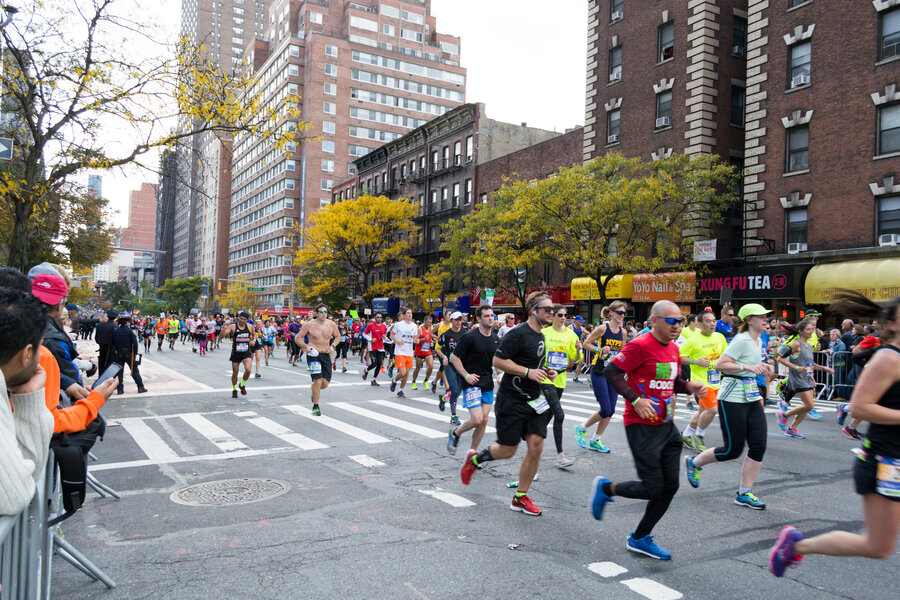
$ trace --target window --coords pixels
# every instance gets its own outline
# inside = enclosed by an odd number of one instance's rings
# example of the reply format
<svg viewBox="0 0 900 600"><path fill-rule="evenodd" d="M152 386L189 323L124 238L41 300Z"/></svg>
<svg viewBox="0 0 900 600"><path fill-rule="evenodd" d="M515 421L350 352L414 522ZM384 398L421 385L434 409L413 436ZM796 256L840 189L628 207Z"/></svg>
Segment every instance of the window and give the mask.
<svg viewBox="0 0 900 600"><path fill-rule="evenodd" d="M482 193L480 196L481 204L486 204L488 199L488 194L486 193Z"/></svg>
<svg viewBox="0 0 900 600"><path fill-rule="evenodd" d="M620 110L607 111L607 137L608 144L617 143L619 142L620 128Z"/></svg>
<svg viewBox="0 0 900 600"><path fill-rule="evenodd" d="M658 61L661 62L674 58L674 23L670 22L659 27L658 32Z"/></svg>
<svg viewBox="0 0 900 600"><path fill-rule="evenodd" d="M335 153L335 143L330 140L322 140L322 151L328 153Z"/></svg>
<svg viewBox="0 0 900 600"><path fill-rule="evenodd" d="M466 162L473 160L473 136L467 136L466 141Z"/></svg>
<svg viewBox="0 0 900 600"><path fill-rule="evenodd" d="M747 30L747 20L741 17L734 17L733 26L733 41L732 56L744 58L746 52Z"/></svg>
<svg viewBox="0 0 900 600"><path fill-rule="evenodd" d="M335 134L335 122L323 121L322 132L326 133Z"/></svg>
<svg viewBox="0 0 900 600"><path fill-rule="evenodd" d="M730 124L735 126L742 127L744 126L745 111L745 88L738 86L731 86L731 109Z"/></svg>
<svg viewBox="0 0 900 600"><path fill-rule="evenodd" d="M624 0L611 0L610 5L610 21L616 21L624 17Z"/></svg>
<svg viewBox="0 0 900 600"><path fill-rule="evenodd" d="M356 165L352 163L348 163L348 173L349 175L353 175L357 173Z"/></svg>
<svg viewBox="0 0 900 600"><path fill-rule="evenodd" d="M310 17L310 22L316 24L323 24L323 13L312 11L309 13Z"/></svg>
<svg viewBox="0 0 900 600"><path fill-rule="evenodd" d="M807 3L811 1L812 0L790 0L789 4L789 8L793 8Z"/></svg>
<svg viewBox="0 0 900 600"><path fill-rule="evenodd" d="M394 37L396 34L396 30L395 26L388 24L383 24L382 33L388 36Z"/></svg>
<svg viewBox="0 0 900 600"><path fill-rule="evenodd" d="M786 235L788 244L797 243L807 243L807 226L808 214L806 208L786 210Z"/></svg>
<svg viewBox="0 0 900 600"><path fill-rule="evenodd" d="M809 129L807 125L788 128L787 172L791 172L805 170L809 168Z"/></svg>
<svg viewBox="0 0 900 600"><path fill-rule="evenodd" d="M894 104L883 107L879 109L878 154L885 154L900 151L900 104Z"/></svg>
<svg viewBox="0 0 900 600"><path fill-rule="evenodd" d="M403 10L405 11L401 11L401 19L410 22L421 25L425 24L424 23L424 15L412 12L410 12Z"/></svg>
<svg viewBox="0 0 900 600"><path fill-rule="evenodd" d="M374 32L378 32L378 22L352 15L350 17L350 26L357 28Z"/></svg>
<svg viewBox="0 0 900 600"><path fill-rule="evenodd" d="M335 83L325 82L324 85L324 93L328 95L336 95L337 91L337 87Z"/></svg>
<svg viewBox="0 0 900 600"><path fill-rule="evenodd" d="M610 82L619 81L622 77L622 46L618 46L609 50L609 69L608 76Z"/></svg>
<svg viewBox="0 0 900 600"><path fill-rule="evenodd" d="M324 67L325 75L333 76L337 76L338 72L337 65L331 64L325 64Z"/></svg>
<svg viewBox="0 0 900 600"><path fill-rule="evenodd" d="M444 205L446 205L446 203L449 197L449 189L446 185L441 188L441 199Z"/></svg>
<svg viewBox="0 0 900 600"><path fill-rule="evenodd" d="M656 128L667 127L671 125L672 93L669 89L656 95Z"/></svg>
<svg viewBox="0 0 900 600"><path fill-rule="evenodd" d="M791 46L789 50L789 87L792 88L810 83L810 62L811 42L803 42Z"/></svg>
<svg viewBox="0 0 900 600"><path fill-rule="evenodd" d="M336 104L331 102L323 102L323 112L327 114L334 115L336 114Z"/></svg>
<svg viewBox="0 0 900 600"><path fill-rule="evenodd" d="M461 154L461 141L456 141L454 144L454 164L458 165L461 164L462 159Z"/></svg>
<svg viewBox="0 0 900 600"><path fill-rule="evenodd" d="M384 4L380 4L380 10L381 14L393 18L399 18L400 12L398 8L390 6Z"/></svg>
<svg viewBox="0 0 900 600"><path fill-rule="evenodd" d="M889 196L878 199L878 236L882 235L891 234L900 235L900 196Z"/></svg>
<svg viewBox="0 0 900 600"><path fill-rule="evenodd" d="M438 190L436 189L432 189L431 192L431 196L430 200L433 205L437 202L437 198Z"/></svg>
<svg viewBox="0 0 900 600"><path fill-rule="evenodd" d="M455 182L452 187L452 203L453 207L458 207L460 199L460 182Z"/></svg>
<svg viewBox="0 0 900 600"><path fill-rule="evenodd" d="M425 210L424 205L425 205L424 194L419 193L418 197L419 205L419 215L424 215Z"/></svg>
<svg viewBox="0 0 900 600"><path fill-rule="evenodd" d="M409 41L422 42L423 40L423 36L422 32L417 31L403 28L401 28L401 32L400 37Z"/></svg>
<svg viewBox="0 0 900 600"><path fill-rule="evenodd" d="M896 9L883 13L880 19L880 28L879 59L887 59L900 55L900 9Z"/></svg>
<svg viewBox="0 0 900 600"><path fill-rule="evenodd" d="M291 159L290 159L286 161L286 164L285 169L291 171L295 170L296 166L296 164L295 160Z"/></svg>
<svg viewBox="0 0 900 600"><path fill-rule="evenodd" d="M464 204L470 204L472 197L472 179L465 179L465 187Z"/></svg>
<svg viewBox="0 0 900 600"><path fill-rule="evenodd" d="M293 179L286 179L285 182L285 188L289 190L294 190L295 188L295 180Z"/></svg>
<svg viewBox="0 0 900 600"><path fill-rule="evenodd" d="M432 171L435 171L439 169L439 161L440 155L438 150L433 150L431 159L432 165Z"/></svg>
<svg viewBox="0 0 900 600"><path fill-rule="evenodd" d="M326 172L334 172L334 160L322 159L321 164L321 169Z"/></svg>
<svg viewBox="0 0 900 600"><path fill-rule="evenodd" d="M332 57L338 57L338 50L337 46L329 44L325 44L325 55Z"/></svg>

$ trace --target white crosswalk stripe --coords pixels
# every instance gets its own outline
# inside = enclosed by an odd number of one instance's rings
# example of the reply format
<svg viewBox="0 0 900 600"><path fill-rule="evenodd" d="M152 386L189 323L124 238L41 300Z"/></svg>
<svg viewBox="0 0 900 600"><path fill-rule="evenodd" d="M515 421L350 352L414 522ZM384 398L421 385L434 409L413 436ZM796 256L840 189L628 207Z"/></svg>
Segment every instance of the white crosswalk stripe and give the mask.
<svg viewBox="0 0 900 600"><path fill-rule="evenodd" d="M181 419L183 420L195 430L224 452L229 452L250 449L246 445L215 424L199 413L189 413L180 415Z"/></svg>
<svg viewBox="0 0 900 600"><path fill-rule="evenodd" d="M177 459L178 455L172 448L168 446L158 434L151 429L143 419L137 418L124 418L119 421L124 430L127 431L142 450L150 461L163 463L173 459Z"/></svg>
<svg viewBox="0 0 900 600"><path fill-rule="evenodd" d="M448 433L424 427L359 407L355 405L344 402L333 402L330 406L342 409L395 427L416 433L431 438L444 438Z"/></svg>
<svg viewBox="0 0 900 600"><path fill-rule="evenodd" d="M293 413L356 438L367 443L379 443L390 442L389 439L352 425L343 422L326 415L314 416L308 411L310 410L297 405L286 405L282 407Z"/></svg>
<svg viewBox="0 0 900 600"><path fill-rule="evenodd" d="M272 420L265 417L254 417L246 420L252 424L282 440L303 450L323 449L329 447L328 446L297 433Z"/></svg>
<svg viewBox="0 0 900 600"><path fill-rule="evenodd" d="M370 401L372 403L399 411L417 415L426 418L443 422L447 422L447 418L440 414L416 408L411 407L388 401L380 400ZM496 429L492 427L488 426L485 431L489 433L495 433Z"/></svg>

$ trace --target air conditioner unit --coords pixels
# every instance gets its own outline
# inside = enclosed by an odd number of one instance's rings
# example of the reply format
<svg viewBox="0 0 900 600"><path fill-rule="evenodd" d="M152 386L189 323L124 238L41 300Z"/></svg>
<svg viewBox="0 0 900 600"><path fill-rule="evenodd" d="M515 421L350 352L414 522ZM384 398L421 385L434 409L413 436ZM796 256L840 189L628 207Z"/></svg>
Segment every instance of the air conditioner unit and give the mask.
<svg viewBox="0 0 900 600"><path fill-rule="evenodd" d="M807 251L807 243L788 243L787 254L797 254L802 251Z"/></svg>
<svg viewBox="0 0 900 600"><path fill-rule="evenodd" d="M735 45L732 52L733 56L738 57L743 57L745 52L745 49L743 45Z"/></svg>
<svg viewBox="0 0 900 600"><path fill-rule="evenodd" d="M657 118L655 122L656 128L668 127L671 124L670 117L665 116Z"/></svg>
<svg viewBox="0 0 900 600"><path fill-rule="evenodd" d="M611 15L611 21L615 21L620 20L624 17L624 15L623 11L613 11Z"/></svg>
<svg viewBox="0 0 900 600"><path fill-rule="evenodd" d="M609 135L607 139L608 140L608 144L611 144L619 142L619 136L617 135Z"/></svg>
<svg viewBox="0 0 900 600"><path fill-rule="evenodd" d="M622 77L622 73L621 70L617 70L610 73L609 77L609 81L612 82L621 81Z"/></svg>
<svg viewBox="0 0 900 600"><path fill-rule="evenodd" d="M900 235L896 234L884 234L880 235L879 234L878 243L879 246L895 246L900 245Z"/></svg>
<svg viewBox="0 0 900 600"><path fill-rule="evenodd" d="M810 75L805 73L801 73L793 77L791 81L791 86L792 88L800 86L810 84Z"/></svg>

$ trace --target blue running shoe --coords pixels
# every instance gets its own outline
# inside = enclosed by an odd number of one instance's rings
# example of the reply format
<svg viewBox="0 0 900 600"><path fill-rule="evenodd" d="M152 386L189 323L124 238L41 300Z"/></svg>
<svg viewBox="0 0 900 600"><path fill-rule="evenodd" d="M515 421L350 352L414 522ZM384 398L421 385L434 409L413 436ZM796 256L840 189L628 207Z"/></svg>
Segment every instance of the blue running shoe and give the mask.
<svg viewBox="0 0 900 600"><path fill-rule="evenodd" d="M840 403L837 408L837 423L841 426L845 425L845 420L849 413L849 406L845 403Z"/></svg>
<svg viewBox="0 0 900 600"><path fill-rule="evenodd" d="M632 532L629 536L626 542L626 549L632 552L640 553L660 560L671 560L671 554L666 550L655 543L651 534L639 539L635 539Z"/></svg>
<svg viewBox="0 0 900 600"><path fill-rule="evenodd" d="M817 420L817 421L822 419L821 415L814 409L813 409L808 412L807 417L813 420Z"/></svg>
<svg viewBox="0 0 900 600"><path fill-rule="evenodd" d="M784 431L787 431L788 427L788 418L785 416L784 411L778 410L776 414L779 427Z"/></svg>
<svg viewBox="0 0 900 600"><path fill-rule="evenodd" d="M460 438L455 435L455 426L449 430L447 443L446 448L449 454L452 456L456 454L457 446Z"/></svg>
<svg viewBox="0 0 900 600"><path fill-rule="evenodd" d="M601 476L597 476L594 480L594 491L593 491L591 508L593 517L598 520L602 519L603 513L606 503L615 501L603 491L603 485L611 481Z"/></svg>
<svg viewBox="0 0 900 600"><path fill-rule="evenodd" d="M587 448L586 434L586 430L580 425L574 425L574 431L576 444L582 448Z"/></svg>
<svg viewBox="0 0 900 600"><path fill-rule="evenodd" d="M789 526L785 526L780 530L775 543L770 552L768 558L768 566L770 571L777 577L782 577L786 569L803 560L803 558L795 554L794 549L796 543L805 537L793 527Z"/></svg>
<svg viewBox="0 0 900 600"><path fill-rule="evenodd" d="M797 429L793 428L789 428L785 430L785 436L800 439L806 438L805 434L800 433Z"/></svg>
<svg viewBox="0 0 900 600"><path fill-rule="evenodd" d="M394 380L392 380L390 386L390 391L392 392L396 391L397 382Z"/></svg>
<svg viewBox="0 0 900 600"><path fill-rule="evenodd" d="M749 490L743 494L738 491L734 500L735 504L742 505L755 510L762 510L766 508L766 504L763 502Z"/></svg>
<svg viewBox="0 0 900 600"><path fill-rule="evenodd" d="M699 488L699 473L703 469L694 465L693 457L689 456L685 457L686 473L687 479L690 485L695 488Z"/></svg>
<svg viewBox="0 0 900 600"><path fill-rule="evenodd" d="M598 438L590 441L588 445L588 449L594 450L603 453L610 453L610 449L602 444L601 440Z"/></svg>

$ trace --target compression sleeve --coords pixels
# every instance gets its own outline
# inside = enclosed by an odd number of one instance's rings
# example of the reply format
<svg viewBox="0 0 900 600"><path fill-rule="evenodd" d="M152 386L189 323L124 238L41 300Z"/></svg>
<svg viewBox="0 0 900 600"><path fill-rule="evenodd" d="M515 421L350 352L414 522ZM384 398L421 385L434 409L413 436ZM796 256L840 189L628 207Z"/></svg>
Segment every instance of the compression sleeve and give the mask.
<svg viewBox="0 0 900 600"><path fill-rule="evenodd" d="M629 386L625 377L626 373L620 367L616 365L614 361L610 361L604 370L603 373L606 378L613 386L617 393L625 398L628 402L632 404L638 400L640 396Z"/></svg>

